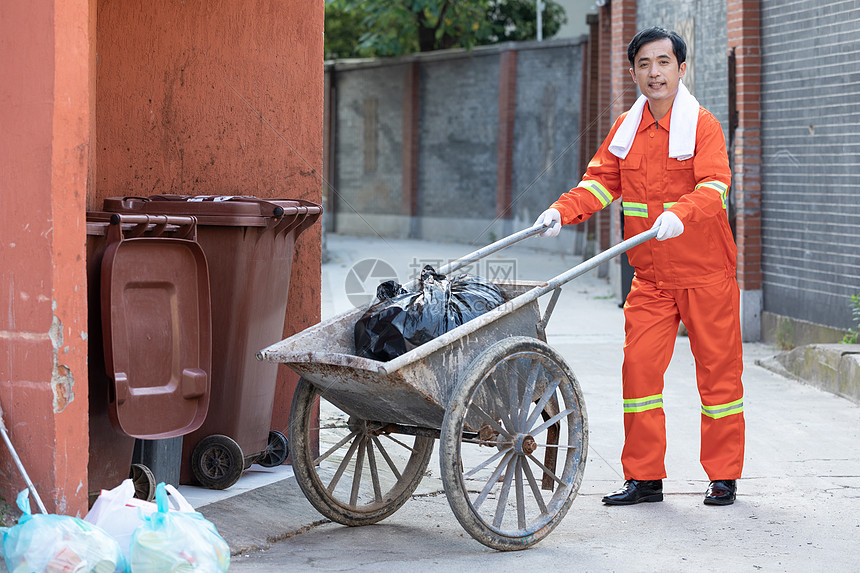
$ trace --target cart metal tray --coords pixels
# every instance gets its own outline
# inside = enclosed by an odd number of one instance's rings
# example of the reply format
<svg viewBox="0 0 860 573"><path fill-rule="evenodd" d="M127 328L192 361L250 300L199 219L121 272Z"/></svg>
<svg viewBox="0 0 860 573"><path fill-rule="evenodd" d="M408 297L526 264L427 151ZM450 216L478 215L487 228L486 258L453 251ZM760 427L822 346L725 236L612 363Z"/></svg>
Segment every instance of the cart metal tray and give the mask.
<svg viewBox="0 0 860 573"><path fill-rule="evenodd" d="M656 236L653 229L629 239L546 282L500 284L506 303L392 360L383 363L354 355L353 327L367 307L346 312L262 350L257 358L286 364L302 376L293 398L289 431L291 457L297 482L313 506L331 520L350 526L372 524L392 514L408 500L427 470L434 443L438 438L441 476L447 499L458 521L479 542L499 550L525 549L547 536L566 514L578 490L584 472L588 447L587 417L579 383L564 359L546 343L545 328L564 284L625 251ZM517 242L546 230L538 224L470 254L438 270L444 275ZM537 299L551 292L551 296L542 318Z"/></svg>

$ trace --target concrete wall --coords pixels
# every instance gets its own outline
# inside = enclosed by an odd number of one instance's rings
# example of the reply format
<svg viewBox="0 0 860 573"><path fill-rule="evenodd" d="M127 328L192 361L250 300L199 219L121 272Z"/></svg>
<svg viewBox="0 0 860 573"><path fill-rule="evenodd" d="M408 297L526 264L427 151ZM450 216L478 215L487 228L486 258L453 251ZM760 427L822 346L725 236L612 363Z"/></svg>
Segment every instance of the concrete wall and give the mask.
<svg viewBox="0 0 860 573"><path fill-rule="evenodd" d="M330 65L326 72L332 90L326 95L335 101L331 104L333 119L332 133L334 141L327 146L333 151L328 158L329 184L327 188L328 230L359 234L375 234L399 236L409 236L409 219L402 214L401 187L403 172L402 160L404 79L407 64L389 66L363 65L349 67L341 73L332 74Z"/></svg>
<svg viewBox="0 0 860 573"><path fill-rule="evenodd" d="M340 104L337 111L336 140L340 144L337 179L341 202L342 208L382 215L395 215L400 213L400 186L402 174L401 153L403 131L401 107L403 95L403 64L398 66L366 68L362 73L340 73L337 78L337 94L357 94L351 98L337 98Z"/></svg>
<svg viewBox="0 0 860 573"><path fill-rule="evenodd" d="M581 179L577 168L583 44L579 39L532 42L479 48L469 52L453 51L417 55L391 60L341 61L327 65L336 110L334 151L328 160L332 163L330 228L339 233L444 239L480 244L530 225L542 210ZM499 217L500 122L507 112L499 108L501 54L516 50L516 87L509 215ZM415 216L403 205L402 194L404 122L405 73L414 62L418 65L419 112ZM571 252L581 241L582 229L565 229L562 239L544 242L542 246Z"/></svg>
<svg viewBox="0 0 860 573"><path fill-rule="evenodd" d="M514 218L523 226L530 225L543 210L563 193L579 183L582 175L578 163L580 140L578 135L583 128L581 114L582 50L585 46L581 44L575 49L566 46L539 50L520 50L518 61L516 124L514 141L513 206Z"/></svg>
<svg viewBox="0 0 860 573"><path fill-rule="evenodd" d="M852 327L848 296L860 290L860 201L857 191L858 159L860 152L860 43L856 40L860 22L860 6L851 0L830 0L813 3L767 0L761 2L763 60L762 65L762 181L764 309L776 314L843 329Z"/></svg>
<svg viewBox="0 0 860 573"><path fill-rule="evenodd" d="M576 38L588 33L589 27L586 21L587 15L596 13L596 4L595 0L556 0L556 2L564 8L568 19L567 23L562 26L554 38Z"/></svg>
<svg viewBox="0 0 860 573"><path fill-rule="evenodd" d="M726 134L728 127L728 83L726 5L725 0L660 0L649 2L639 2L637 12L637 29L653 26L661 26L679 33L688 43L688 66L685 83L702 105L720 121Z"/></svg>
<svg viewBox="0 0 860 573"><path fill-rule="evenodd" d="M433 236L439 234L450 219L474 219L494 216L496 201L495 185L496 181L497 124L499 118L498 99L499 67L499 54L494 50L478 52L461 58L427 62L421 66L421 110L419 156L418 213L423 223L421 231L423 236Z"/></svg>

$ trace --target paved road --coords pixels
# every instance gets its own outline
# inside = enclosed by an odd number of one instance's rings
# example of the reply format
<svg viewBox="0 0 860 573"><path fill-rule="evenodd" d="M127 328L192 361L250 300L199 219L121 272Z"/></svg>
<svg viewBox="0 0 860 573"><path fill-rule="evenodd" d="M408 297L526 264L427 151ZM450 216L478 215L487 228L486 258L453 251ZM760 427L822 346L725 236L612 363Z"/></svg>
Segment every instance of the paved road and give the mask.
<svg viewBox="0 0 860 573"><path fill-rule="evenodd" d="M699 402L695 386L695 367L687 339L679 336L664 393L668 435L666 498L663 503L607 508L599 499L623 482L619 459L623 436L620 402L620 375L623 316L605 281L592 273L568 284L550 322L547 337L577 374L587 403L590 432L589 456L581 489L564 521L543 541L527 551L500 553L478 544L460 527L449 507L441 485L436 455L414 498L390 518L373 526L350 528L327 522L304 499L292 478L202 508L203 513L214 522L233 548L258 547L234 556L231 571L485 571L568 570L601 571L858 571L860 550L860 408L846 400L777 375L754 364L777 350L761 344L745 344L745 414L747 425L746 466L735 505L712 508L701 503L708 481L698 462ZM423 261L452 259L469 251L468 247L410 241L360 239L331 235L327 243L333 259L324 266L324 313L329 316L351 308L344 286L353 263L378 256L397 270L402 280ZM577 259L513 248L495 262L513 261L520 278L547 279L578 263Z"/></svg>

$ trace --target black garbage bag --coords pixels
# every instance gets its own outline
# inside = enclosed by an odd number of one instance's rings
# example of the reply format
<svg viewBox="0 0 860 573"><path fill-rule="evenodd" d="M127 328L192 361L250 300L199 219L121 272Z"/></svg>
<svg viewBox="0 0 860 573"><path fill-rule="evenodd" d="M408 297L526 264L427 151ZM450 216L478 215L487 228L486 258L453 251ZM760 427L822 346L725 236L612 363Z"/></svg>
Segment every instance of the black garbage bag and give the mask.
<svg viewBox="0 0 860 573"><path fill-rule="evenodd" d="M417 291L408 291L393 280L378 285L377 300L355 324L354 333L357 355L382 361L388 361L447 332L506 302L499 288L488 280L472 275L460 275L450 279L436 272L432 266L426 265L422 271Z"/></svg>

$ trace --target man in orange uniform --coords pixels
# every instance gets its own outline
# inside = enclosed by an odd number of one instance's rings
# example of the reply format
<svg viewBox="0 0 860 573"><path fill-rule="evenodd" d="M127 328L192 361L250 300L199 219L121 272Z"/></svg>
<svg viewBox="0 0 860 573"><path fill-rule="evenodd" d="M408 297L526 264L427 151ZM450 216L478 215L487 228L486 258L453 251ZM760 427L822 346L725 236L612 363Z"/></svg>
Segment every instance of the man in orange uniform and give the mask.
<svg viewBox="0 0 860 573"><path fill-rule="evenodd" d="M536 222L550 226L543 236L555 236L563 224L577 224L621 197L626 238L656 227L657 241L648 241L627 252L635 274L625 305L625 335L623 377L625 443L622 454L625 486L603 498L604 504L619 505L661 501L666 443L662 392L665 372L671 359L680 320L685 324L696 363L698 388L701 400L701 463L711 482L703 501L709 505L729 505L735 501L736 479L741 476L744 447L742 356L735 246L725 210L730 174L723 132L717 119L700 105L680 82L686 71L686 45L678 34L659 28L649 28L636 35L627 48L631 75L642 93L636 105L617 120L595 156L578 186L561 196Z"/></svg>

